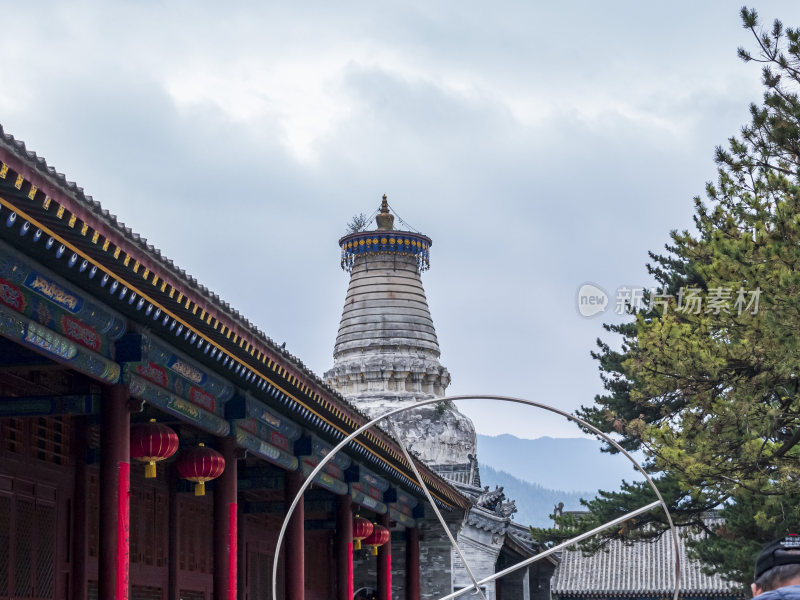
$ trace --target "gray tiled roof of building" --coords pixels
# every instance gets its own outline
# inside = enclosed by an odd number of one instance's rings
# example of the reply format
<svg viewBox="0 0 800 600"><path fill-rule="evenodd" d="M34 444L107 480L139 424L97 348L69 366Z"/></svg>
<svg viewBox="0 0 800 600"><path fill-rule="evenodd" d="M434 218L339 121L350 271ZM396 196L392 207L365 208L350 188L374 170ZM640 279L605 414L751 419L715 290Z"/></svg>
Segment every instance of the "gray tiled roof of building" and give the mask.
<svg viewBox="0 0 800 600"><path fill-rule="evenodd" d="M574 548L564 551L551 581L552 594L561 598L590 597L671 596L675 589L674 554L672 539L668 532L654 542L640 541L627 543L617 540L612 541L605 549L587 557L578 549ZM706 575L702 571L699 563L688 558L684 536L679 536L681 571L680 594L687 596L742 597L742 589L738 584L728 581L717 575Z"/></svg>

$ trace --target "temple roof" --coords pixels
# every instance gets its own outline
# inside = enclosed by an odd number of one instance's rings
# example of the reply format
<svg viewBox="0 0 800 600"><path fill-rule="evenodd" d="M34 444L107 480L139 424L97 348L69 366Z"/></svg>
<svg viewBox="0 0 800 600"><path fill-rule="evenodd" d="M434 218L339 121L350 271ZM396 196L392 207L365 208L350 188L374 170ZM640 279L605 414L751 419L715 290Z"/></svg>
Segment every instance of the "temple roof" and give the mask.
<svg viewBox="0 0 800 600"><path fill-rule="evenodd" d="M271 403L277 402L308 426L319 428L335 442L367 421L367 417L349 404L296 357L277 344L237 311L162 254L144 238L127 227L72 182L0 127L0 181L4 189L0 210L15 217L6 221L7 231L24 226L36 228L51 237L56 258L65 253L63 275L95 294L117 289L115 285L104 288L106 282L113 281L128 295L124 304L114 295L105 295L112 307L152 329L158 335L175 335L174 342L180 349L221 372L239 387ZM359 438L357 453L391 472L414 488L413 477L397 445L381 430L374 428ZM466 506L469 502L424 466L422 472L437 497L451 506ZM21 232L10 239L17 244L26 243ZM37 251L46 251L42 241Z"/></svg>
<svg viewBox="0 0 800 600"><path fill-rule="evenodd" d="M562 598L585 597L626 597L671 596L675 586L673 541L668 532L653 542L639 541L628 543L617 540L610 542L606 549L586 557L579 548L564 551L551 583L552 594ZM682 566L680 592L682 596L712 595L716 597L739 597L743 594L740 586L717 575L707 575L702 572L699 562L688 558L685 537L679 536L680 561Z"/></svg>

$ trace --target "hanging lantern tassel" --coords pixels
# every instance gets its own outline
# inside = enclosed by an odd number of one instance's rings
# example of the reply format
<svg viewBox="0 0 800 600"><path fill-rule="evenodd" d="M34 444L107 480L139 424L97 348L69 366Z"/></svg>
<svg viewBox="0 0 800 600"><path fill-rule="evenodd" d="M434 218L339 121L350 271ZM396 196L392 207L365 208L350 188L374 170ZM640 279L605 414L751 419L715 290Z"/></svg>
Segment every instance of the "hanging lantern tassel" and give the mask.
<svg viewBox="0 0 800 600"><path fill-rule="evenodd" d="M181 477L195 483L195 496L205 496L205 483L218 477L224 472L225 464L224 457L217 451L207 447L201 442L197 447L189 449L181 454L176 462L176 466Z"/></svg>
<svg viewBox="0 0 800 600"><path fill-rule="evenodd" d="M373 524L367 519L357 516L353 520L353 546L354 550L360 550L362 545L361 543L363 539L367 538L373 531Z"/></svg>
<svg viewBox="0 0 800 600"><path fill-rule="evenodd" d="M371 554L376 557L378 553L378 548L388 542L389 542L391 534L387 528L374 523L373 532L364 540L364 544L371 549Z"/></svg>
<svg viewBox="0 0 800 600"><path fill-rule="evenodd" d="M168 426L158 423L152 418L148 423L137 424L132 426L130 436L130 454L131 458L141 462L145 462L145 478L156 478L156 463L174 455L178 448L179 442L177 434Z"/></svg>

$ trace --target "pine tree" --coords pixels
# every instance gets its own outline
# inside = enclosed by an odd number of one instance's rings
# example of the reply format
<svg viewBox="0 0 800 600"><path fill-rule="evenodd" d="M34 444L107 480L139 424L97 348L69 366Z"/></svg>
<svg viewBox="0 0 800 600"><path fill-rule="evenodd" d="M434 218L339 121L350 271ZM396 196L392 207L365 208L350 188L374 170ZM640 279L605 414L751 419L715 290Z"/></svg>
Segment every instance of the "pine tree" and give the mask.
<svg viewBox="0 0 800 600"><path fill-rule="evenodd" d="M726 146L716 148L717 182L706 186L705 201L695 197L695 231L673 231L665 254L650 253L649 271L663 288L649 297L650 307L636 311L631 322L605 328L623 339L619 352L601 340L595 353L605 390L591 406L582 407L578 414L602 430L616 434L625 448L644 451L648 470L654 475L679 525L705 530L709 535L691 548L710 572L718 572L743 583L752 580L753 559L761 545L800 527L800 99L800 30L785 28L777 19L770 30L761 30L755 10L741 9L742 24L756 36L757 54L738 49L743 61L763 63L764 102L750 106L751 120ZM655 499L647 485L634 482L587 503L591 515L577 523L567 523L573 530L590 528ZM665 532L665 517L656 510L592 542L593 549L614 538L647 538ZM708 525L703 515L720 506L725 526ZM548 532L552 540L563 533Z"/></svg>

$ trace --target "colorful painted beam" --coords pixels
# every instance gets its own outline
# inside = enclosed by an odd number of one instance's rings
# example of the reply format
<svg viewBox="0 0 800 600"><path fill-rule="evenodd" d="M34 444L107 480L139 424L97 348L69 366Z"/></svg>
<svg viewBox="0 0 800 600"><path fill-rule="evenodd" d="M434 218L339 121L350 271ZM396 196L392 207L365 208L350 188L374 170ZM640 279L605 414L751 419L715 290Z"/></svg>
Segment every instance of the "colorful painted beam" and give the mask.
<svg viewBox="0 0 800 600"><path fill-rule="evenodd" d="M396 522L406 527L412 528L416 526L416 520L409 515L407 515L397 510L393 506L389 506L389 515L391 520Z"/></svg>
<svg viewBox="0 0 800 600"><path fill-rule="evenodd" d="M308 457L317 459L317 462L325 457L332 451L333 447L325 443L318 437L312 434L309 434L298 439L294 444L295 454L302 458ZM339 472L346 470L352 463L351 459L341 451L334 456L332 460L326 466L334 465ZM340 479L344 475L337 475Z"/></svg>
<svg viewBox="0 0 800 600"><path fill-rule="evenodd" d="M67 284L59 277L27 261L22 255L5 244L0 243L0 303L55 331L88 349L101 354L107 358L111 358L111 343L124 334L126 321L122 316L109 308L91 301Z"/></svg>
<svg viewBox="0 0 800 600"><path fill-rule="evenodd" d="M135 374L129 372L124 375L123 382L128 385L131 395L145 401L202 430L214 435L225 436L230 433L230 424L224 419L194 404Z"/></svg>
<svg viewBox="0 0 800 600"><path fill-rule="evenodd" d="M118 362L126 363L127 370L160 386L219 416L223 414L222 405L233 396L234 387L231 383L212 374L206 369L170 346L147 335L139 333L129 333L116 343L116 350Z"/></svg>
<svg viewBox="0 0 800 600"><path fill-rule="evenodd" d="M225 410L226 418L231 419L235 425L267 441L271 441L275 432L290 442L294 442L300 438L302 431L299 426L269 408L263 403L248 394L237 396L226 403Z"/></svg>
<svg viewBox="0 0 800 600"><path fill-rule="evenodd" d="M341 480L324 471L322 471L315 476L314 480L314 484L338 495L348 495L348 485ZM302 464L303 473L305 477L308 477L315 467L317 465L304 461Z"/></svg>
<svg viewBox="0 0 800 600"><path fill-rule="evenodd" d="M0 417L50 416L65 415L87 415L99 413L100 395L87 394L83 395L44 396L24 397L0 397Z"/></svg>
<svg viewBox="0 0 800 600"><path fill-rule="evenodd" d="M266 442L238 426L234 426L234 432L237 443L242 447L262 459L291 471L297 469L299 463L297 458L281 449Z"/></svg>
<svg viewBox="0 0 800 600"><path fill-rule="evenodd" d="M371 510L378 514L385 514L387 511L387 506L383 503L373 497L366 494L355 486L358 484L349 484L350 490L350 495L353 501L361 506Z"/></svg>
<svg viewBox="0 0 800 600"><path fill-rule="evenodd" d="M120 378L120 369L119 365L63 336L5 306L0 305L0 335L12 340L23 344L37 351L50 359L107 383L117 383Z"/></svg>
<svg viewBox="0 0 800 600"><path fill-rule="evenodd" d="M375 488L376 493L380 493L379 499L383 499L383 493L389 489L389 482L382 477L379 477L367 468L360 465L352 465L346 469L346 481L360 484L363 488Z"/></svg>

